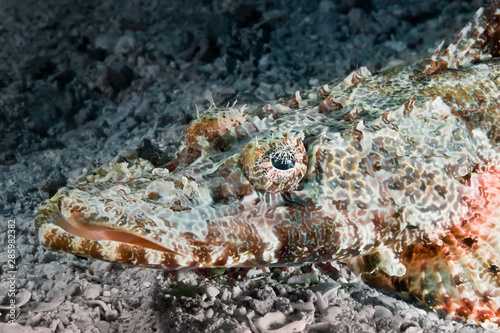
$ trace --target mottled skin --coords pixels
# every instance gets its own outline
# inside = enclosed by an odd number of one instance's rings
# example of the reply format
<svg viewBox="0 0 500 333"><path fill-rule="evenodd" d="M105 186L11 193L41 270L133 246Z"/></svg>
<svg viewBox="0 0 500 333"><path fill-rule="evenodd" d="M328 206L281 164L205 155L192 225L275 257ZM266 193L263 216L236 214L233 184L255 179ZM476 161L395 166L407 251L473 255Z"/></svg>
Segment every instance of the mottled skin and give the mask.
<svg viewBox="0 0 500 333"><path fill-rule="evenodd" d="M500 64L498 59L482 60L475 55L467 64L441 66L435 58L404 67L395 67L372 76L366 68L360 68L343 80L301 92L276 104L262 107L212 107L189 125L185 132L183 144L176 158L161 168L154 168L148 161L113 162L69 187L61 189L54 197L43 203L36 216L35 223L42 244L49 249L77 254L99 259L149 267L172 269L197 267L280 266L337 260L345 261L354 271L365 274L370 283L419 299L423 304L459 317L480 321L500 321L497 301L499 286L498 238L490 236L499 231L493 219L497 217L499 117L498 107ZM471 310L465 298L488 313ZM470 277L478 273L477 283ZM479 256L475 243L483 251ZM468 283L456 283L460 277ZM458 258L469 258L467 263Z"/></svg>

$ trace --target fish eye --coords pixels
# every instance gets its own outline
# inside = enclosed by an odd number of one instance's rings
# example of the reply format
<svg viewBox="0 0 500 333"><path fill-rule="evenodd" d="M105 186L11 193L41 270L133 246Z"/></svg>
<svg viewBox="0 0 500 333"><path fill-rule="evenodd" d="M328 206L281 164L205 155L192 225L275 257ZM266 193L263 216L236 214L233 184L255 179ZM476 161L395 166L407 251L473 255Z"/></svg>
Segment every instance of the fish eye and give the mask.
<svg viewBox="0 0 500 333"><path fill-rule="evenodd" d="M295 156L292 151L290 147L286 147L286 148L281 150L277 149L274 149L274 150L270 152L270 157L271 163L273 167L279 170L283 170L284 171L292 169L295 167Z"/></svg>
<svg viewBox="0 0 500 333"><path fill-rule="evenodd" d="M286 133L277 137L260 137L247 143L244 147L239 158L239 164L245 176L255 189L272 193L286 192L295 189L307 170L307 153L302 142L302 134L296 135L290 133Z"/></svg>

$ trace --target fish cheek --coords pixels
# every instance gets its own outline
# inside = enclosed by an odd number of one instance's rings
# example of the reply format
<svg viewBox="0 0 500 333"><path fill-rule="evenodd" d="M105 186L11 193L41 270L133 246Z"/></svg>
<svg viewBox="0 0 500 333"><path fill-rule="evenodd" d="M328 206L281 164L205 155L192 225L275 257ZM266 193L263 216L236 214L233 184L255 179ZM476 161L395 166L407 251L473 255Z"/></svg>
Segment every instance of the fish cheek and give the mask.
<svg viewBox="0 0 500 333"><path fill-rule="evenodd" d="M242 173L238 160L231 158L227 160L213 173L203 177L207 181L211 183L212 199L214 203L225 204L240 200L244 197L254 192L254 190L252 186Z"/></svg>

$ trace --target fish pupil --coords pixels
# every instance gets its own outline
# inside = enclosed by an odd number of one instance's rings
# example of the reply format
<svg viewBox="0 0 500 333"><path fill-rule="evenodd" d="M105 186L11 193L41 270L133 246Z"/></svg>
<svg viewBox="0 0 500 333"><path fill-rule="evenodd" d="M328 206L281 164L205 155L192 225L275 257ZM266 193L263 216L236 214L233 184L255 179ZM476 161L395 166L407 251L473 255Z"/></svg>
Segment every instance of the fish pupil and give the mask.
<svg viewBox="0 0 500 333"><path fill-rule="evenodd" d="M270 154L271 162L274 168L285 171L288 170L293 169L295 166L295 156L291 151L290 149L281 149L274 151Z"/></svg>

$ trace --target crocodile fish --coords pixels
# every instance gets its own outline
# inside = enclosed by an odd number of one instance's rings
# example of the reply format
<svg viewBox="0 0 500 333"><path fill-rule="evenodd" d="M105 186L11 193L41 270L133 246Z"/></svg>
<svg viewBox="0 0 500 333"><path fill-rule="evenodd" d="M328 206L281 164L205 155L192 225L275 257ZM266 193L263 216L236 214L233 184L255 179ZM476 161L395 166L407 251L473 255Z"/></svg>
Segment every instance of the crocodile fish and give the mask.
<svg viewBox="0 0 500 333"><path fill-rule="evenodd" d="M142 159L116 160L83 177L72 186L60 189L53 197L42 203L35 216L35 225L41 244L48 249L124 264L172 270L206 267L288 266L331 261L342 261L373 286L386 289L450 317L477 322L500 323L500 205L500 11L496 2L490 2L479 10L449 46L442 50L442 43L430 59L373 73L363 66L346 77L312 89L296 92L293 96L262 107L218 106L214 104L186 127L178 154L165 165L156 167Z"/></svg>

